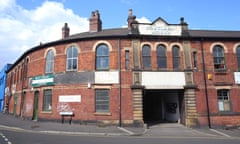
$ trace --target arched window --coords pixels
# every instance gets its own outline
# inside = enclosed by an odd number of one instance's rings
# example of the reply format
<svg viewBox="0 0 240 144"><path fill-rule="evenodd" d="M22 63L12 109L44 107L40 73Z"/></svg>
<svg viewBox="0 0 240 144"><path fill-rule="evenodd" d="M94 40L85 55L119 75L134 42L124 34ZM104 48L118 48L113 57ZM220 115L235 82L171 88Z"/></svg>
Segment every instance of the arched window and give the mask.
<svg viewBox="0 0 240 144"><path fill-rule="evenodd" d="M175 45L175 46L172 47L172 51L173 65L173 69L180 69L180 48L179 47Z"/></svg>
<svg viewBox="0 0 240 144"><path fill-rule="evenodd" d="M240 69L240 47L239 45L236 49L236 53L238 65L238 69Z"/></svg>
<svg viewBox="0 0 240 144"><path fill-rule="evenodd" d="M53 73L54 67L54 54L53 50L49 50L47 53L46 58L45 73Z"/></svg>
<svg viewBox="0 0 240 144"><path fill-rule="evenodd" d="M104 44L101 44L97 46L96 51L96 70L108 70L109 68L109 50L108 46Z"/></svg>
<svg viewBox="0 0 240 144"><path fill-rule="evenodd" d="M144 45L142 48L142 59L143 69L150 69L151 67L151 49L149 45Z"/></svg>
<svg viewBox="0 0 240 144"><path fill-rule="evenodd" d="M157 48L157 61L158 67L159 69L166 68L167 68L167 60L166 51L166 47L163 45L158 45Z"/></svg>
<svg viewBox="0 0 240 144"><path fill-rule="evenodd" d="M73 46L70 46L67 51L67 71L75 71L77 70L78 60L78 51L77 47Z"/></svg>
<svg viewBox="0 0 240 144"><path fill-rule="evenodd" d="M226 69L225 68L225 64L224 51L223 47L219 45L215 45L217 46L214 46L213 51L214 68L216 70Z"/></svg>

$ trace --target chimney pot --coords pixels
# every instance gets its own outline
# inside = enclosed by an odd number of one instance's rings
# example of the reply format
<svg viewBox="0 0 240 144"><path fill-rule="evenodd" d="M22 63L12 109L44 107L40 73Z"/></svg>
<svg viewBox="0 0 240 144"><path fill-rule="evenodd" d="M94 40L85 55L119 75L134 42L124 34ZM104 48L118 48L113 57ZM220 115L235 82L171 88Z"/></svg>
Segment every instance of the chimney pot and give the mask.
<svg viewBox="0 0 240 144"><path fill-rule="evenodd" d="M69 36L70 28L69 28L67 23L65 23L62 29L62 38L70 37Z"/></svg>
<svg viewBox="0 0 240 144"><path fill-rule="evenodd" d="M134 19L136 19L136 17L137 16L133 15L132 9L129 9L128 14L128 20L127 18L128 24L128 28L131 29L131 24L134 22L138 22Z"/></svg>

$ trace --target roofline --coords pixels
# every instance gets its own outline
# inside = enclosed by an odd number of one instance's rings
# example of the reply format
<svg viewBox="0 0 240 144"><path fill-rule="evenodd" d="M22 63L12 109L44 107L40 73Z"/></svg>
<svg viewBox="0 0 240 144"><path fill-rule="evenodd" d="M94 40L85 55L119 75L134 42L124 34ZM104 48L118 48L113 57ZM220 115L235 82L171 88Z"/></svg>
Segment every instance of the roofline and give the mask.
<svg viewBox="0 0 240 144"><path fill-rule="evenodd" d="M168 36L150 35L144 35L134 34L126 33L128 34L104 35L97 35L81 37L77 37L77 34L72 35L66 38L57 40L55 41L49 42L42 44L36 46L29 49L22 54L12 65L8 70L7 72L11 71L24 57L30 53L40 49L52 46L73 42L84 40L93 39L111 39L120 38L118 39L125 38L155 38L153 39L162 38L183 39L185 40L198 39L206 39L213 40L217 39L226 40L239 40L240 42L240 37L234 37L214 36L193 36L189 35L173 36ZM187 32L192 31L197 31L202 32L200 31L215 32L239 32L240 34L240 31L228 31L210 30L187 30ZM117 29L117 28L115 29L106 29L102 31L115 30ZM90 32L84 32L82 33L79 34L90 33L92 32ZM124 28L118 28L119 30L122 29L126 29ZM99 32L94 32L97 33Z"/></svg>

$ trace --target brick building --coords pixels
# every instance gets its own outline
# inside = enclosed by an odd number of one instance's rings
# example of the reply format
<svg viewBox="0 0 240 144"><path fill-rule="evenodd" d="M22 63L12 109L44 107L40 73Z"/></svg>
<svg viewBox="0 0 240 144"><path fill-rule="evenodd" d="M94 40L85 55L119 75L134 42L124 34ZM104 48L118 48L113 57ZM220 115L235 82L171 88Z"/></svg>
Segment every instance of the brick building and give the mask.
<svg viewBox="0 0 240 144"><path fill-rule="evenodd" d="M61 120L61 114L73 114L73 121L84 123L93 122L111 124L128 124L141 125L145 123L160 122L179 122L189 127L200 126L215 126L240 125L240 104L239 89L240 77L239 73L240 63L240 31L188 30L188 24L181 18L179 24L170 24L159 17L151 23L138 23L131 10L128 11L128 28L103 29L99 11L92 12L89 22L89 31L73 35L69 35L70 28L66 22L62 29L62 39L39 45L28 50L18 59L8 71L7 87L9 91L6 95L5 103L8 107L8 111L15 115L35 120Z"/></svg>

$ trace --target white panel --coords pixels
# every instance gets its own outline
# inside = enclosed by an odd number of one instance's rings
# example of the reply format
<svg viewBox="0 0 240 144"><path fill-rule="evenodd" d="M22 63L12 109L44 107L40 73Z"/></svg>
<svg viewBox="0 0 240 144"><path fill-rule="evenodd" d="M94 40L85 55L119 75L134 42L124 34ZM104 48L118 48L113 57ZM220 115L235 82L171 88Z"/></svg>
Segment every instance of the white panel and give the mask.
<svg viewBox="0 0 240 144"><path fill-rule="evenodd" d="M236 84L240 84L240 72L234 72L234 76L235 82Z"/></svg>
<svg viewBox="0 0 240 144"><path fill-rule="evenodd" d="M110 84L119 83L119 73L116 71L112 72L95 72L95 83L106 84Z"/></svg>
<svg viewBox="0 0 240 144"><path fill-rule="evenodd" d="M185 77L184 72L142 72L142 85L143 85L148 89L183 89L185 85Z"/></svg>
<svg viewBox="0 0 240 144"><path fill-rule="evenodd" d="M139 24L138 27L139 25L139 30L140 34L145 35L165 35L176 36L180 36L182 31L181 30L181 26L177 25L169 25L171 26L167 25L164 26L160 25L151 25Z"/></svg>
<svg viewBox="0 0 240 144"><path fill-rule="evenodd" d="M81 102L81 95L65 95L63 96L59 96L59 102Z"/></svg>

